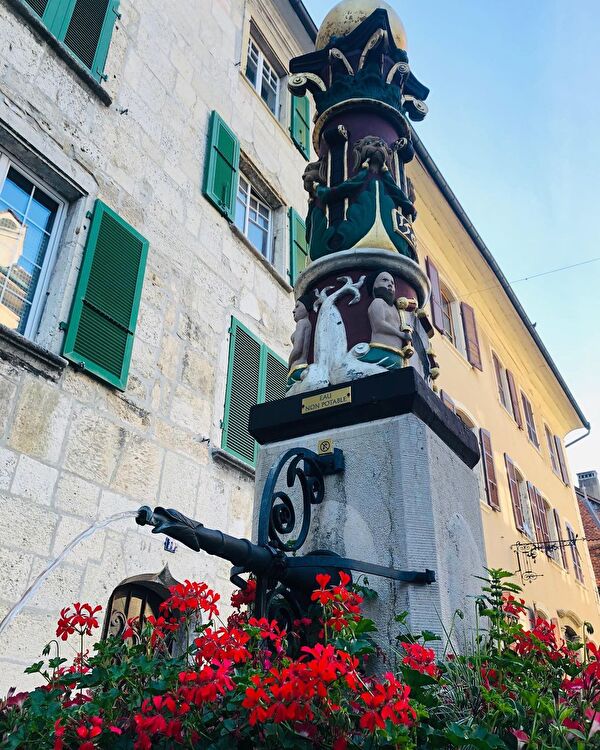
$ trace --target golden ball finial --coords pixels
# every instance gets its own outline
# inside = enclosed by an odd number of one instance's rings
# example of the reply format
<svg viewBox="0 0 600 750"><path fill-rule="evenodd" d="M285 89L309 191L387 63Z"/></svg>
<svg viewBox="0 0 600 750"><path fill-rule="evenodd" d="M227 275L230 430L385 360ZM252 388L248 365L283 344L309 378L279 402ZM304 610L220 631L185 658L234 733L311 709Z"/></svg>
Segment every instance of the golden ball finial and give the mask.
<svg viewBox="0 0 600 750"><path fill-rule="evenodd" d="M316 50L324 49L334 37L343 36L348 34L373 13L376 9L383 9L387 11L390 25L395 43L401 49L406 49L407 45L406 33L402 21L396 12L388 3L381 0L342 0L327 14L318 32L316 43Z"/></svg>

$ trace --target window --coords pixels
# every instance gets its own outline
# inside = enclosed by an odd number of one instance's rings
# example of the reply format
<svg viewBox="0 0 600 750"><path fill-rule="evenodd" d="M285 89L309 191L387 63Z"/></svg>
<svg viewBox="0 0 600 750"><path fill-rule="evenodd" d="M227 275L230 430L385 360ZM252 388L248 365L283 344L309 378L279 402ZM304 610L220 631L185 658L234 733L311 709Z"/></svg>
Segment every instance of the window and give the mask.
<svg viewBox="0 0 600 750"><path fill-rule="evenodd" d="M523 392L521 392L522 401L529 440L534 444L536 448L539 448L539 442L532 407L530 402Z"/></svg>
<svg viewBox="0 0 600 750"><path fill-rule="evenodd" d="M547 425L544 425L545 432L549 454L550 456L552 468L555 474L557 474L560 478L561 474L560 471L560 467L555 443L554 438Z"/></svg>
<svg viewBox="0 0 600 750"><path fill-rule="evenodd" d="M569 477L561 440L557 435L553 435L547 425L545 425L545 432L553 470L560 479L567 485L569 484ZM582 475L578 475L582 478Z"/></svg>
<svg viewBox="0 0 600 750"><path fill-rule="evenodd" d="M160 613L160 604L168 598L170 594L169 587L179 583L171 575L166 565L159 574L144 574L125 579L114 590L109 600L104 621L102 633L102 639L109 637L121 637L129 621L133 620L134 640L138 639L139 632L148 616L158 617Z"/></svg>
<svg viewBox="0 0 600 750"><path fill-rule="evenodd" d="M566 526L567 536L570 543L572 560L575 573L577 580L583 583L584 579L581 558L577 544L577 536L571 526L567 522Z"/></svg>
<svg viewBox="0 0 600 750"><path fill-rule="evenodd" d="M97 199L90 225L85 249L63 345L63 356L82 367L88 372L121 390L126 389L130 361L141 295L149 242L104 203Z"/></svg>
<svg viewBox="0 0 600 750"><path fill-rule="evenodd" d="M50 33L58 39L91 73L98 81L105 79L104 68L114 25L117 16L118 0L24 0L40 18Z"/></svg>
<svg viewBox="0 0 600 750"><path fill-rule="evenodd" d="M483 464L486 487L486 493L488 504L496 510L500 510L497 480L490 432L480 428L481 460Z"/></svg>
<svg viewBox="0 0 600 750"><path fill-rule="evenodd" d="M508 481L515 524L518 530L522 532L531 539L535 540L535 530L533 514L527 484L523 476L518 470L509 456L505 452L505 462L507 470Z"/></svg>
<svg viewBox="0 0 600 750"><path fill-rule="evenodd" d="M442 325L442 331L452 344L456 346L456 338L455 334L452 310L452 302L448 290L442 287L440 291L441 297Z"/></svg>
<svg viewBox="0 0 600 750"><path fill-rule="evenodd" d="M506 372L495 353L492 353L492 357L496 378L499 398L501 403L508 412L512 414L512 408L510 400L508 384L506 376Z"/></svg>
<svg viewBox="0 0 600 750"><path fill-rule="evenodd" d="M287 375L287 366L282 360L236 319L232 318L227 384L223 425L222 446L224 450L252 466L256 463L257 446L248 429L251 406L259 403L285 398Z"/></svg>
<svg viewBox="0 0 600 750"><path fill-rule="evenodd" d="M556 539L562 544L563 539L562 530L560 519L558 511L555 509L553 510L554 522L554 527L556 531ZM568 564L566 550L565 546L560 544L560 552L562 565L568 571Z"/></svg>
<svg viewBox="0 0 600 750"><path fill-rule="evenodd" d="M36 332L55 255L65 207L60 199L31 176L0 153L0 323L28 337L33 337Z"/></svg>
<svg viewBox="0 0 600 750"><path fill-rule="evenodd" d="M442 400L461 420L466 427L474 433L476 437L479 437L479 431L470 417L456 407L452 399L442 390L440 396ZM485 503L486 501L486 482L483 463L484 463L483 456L473 469L477 477L479 488L480 500Z"/></svg>
<svg viewBox="0 0 600 750"><path fill-rule="evenodd" d="M248 45L246 65L246 69L245 73L247 78L275 116L279 119L279 110L280 78L272 65L266 58L263 52L254 39L250 36Z"/></svg>
<svg viewBox="0 0 600 750"><path fill-rule="evenodd" d="M503 366L495 352L492 352L492 358L498 390L499 399L501 403L508 412L514 419L520 429L523 429L523 421L518 399L516 383L513 374Z"/></svg>
<svg viewBox="0 0 600 750"><path fill-rule="evenodd" d="M258 195L255 189L246 178L240 175L236 203L235 224L257 250L272 263L273 257L272 213L270 208Z"/></svg>
<svg viewBox="0 0 600 750"><path fill-rule="evenodd" d="M438 270L431 258L426 258L426 270L431 283L431 296L430 300L433 324L461 353L473 367L483 370L477 326L474 309L464 302L459 303L446 286L441 282Z"/></svg>

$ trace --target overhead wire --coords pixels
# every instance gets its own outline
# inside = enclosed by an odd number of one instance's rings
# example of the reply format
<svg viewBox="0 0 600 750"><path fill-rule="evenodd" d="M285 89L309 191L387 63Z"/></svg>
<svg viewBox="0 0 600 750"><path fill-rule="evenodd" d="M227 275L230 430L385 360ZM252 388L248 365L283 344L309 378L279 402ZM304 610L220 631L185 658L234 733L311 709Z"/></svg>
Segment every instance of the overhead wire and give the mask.
<svg viewBox="0 0 600 750"><path fill-rule="evenodd" d="M511 281L508 282L511 286L515 284L549 275L574 268L579 267L600 261L600 256L572 264L567 265L547 271L535 274ZM491 286L474 290L465 294L464 297L469 297L473 295L498 288L502 288L501 284L498 283Z"/></svg>

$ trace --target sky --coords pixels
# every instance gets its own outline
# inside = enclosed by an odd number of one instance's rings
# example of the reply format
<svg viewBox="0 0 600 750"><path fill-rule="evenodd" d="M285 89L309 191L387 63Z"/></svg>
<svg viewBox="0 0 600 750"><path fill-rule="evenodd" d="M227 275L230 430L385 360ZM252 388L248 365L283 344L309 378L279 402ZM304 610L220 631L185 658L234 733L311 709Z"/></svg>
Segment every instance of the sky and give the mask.
<svg viewBox="0 0 600 750"><path fill-rule="evenodd" d="M593 429L591 435L567 450L573 472L600 468L600 275L600 2L590 0L389 0L402 19L407 33L409 62L417 78L432 90L428 98L429 114L415 129L510 282L590 260L596 261L512 285ZM334 3L328 0L303 0L318 25ZM584 432L578 431L567 436L567 443Z"/></svg>

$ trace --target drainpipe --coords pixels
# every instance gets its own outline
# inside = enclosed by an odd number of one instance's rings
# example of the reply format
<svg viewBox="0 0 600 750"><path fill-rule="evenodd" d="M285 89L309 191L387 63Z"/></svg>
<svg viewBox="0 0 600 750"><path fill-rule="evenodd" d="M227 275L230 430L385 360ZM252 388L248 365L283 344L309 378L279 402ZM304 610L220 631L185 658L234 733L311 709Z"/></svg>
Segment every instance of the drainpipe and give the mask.
<svg viewBox="0 0 600 750"><path fill-rule="evenodd" d="M565 448L571 447L571 446L580 441L588 437L591 431L591 425L588 424L586 427L586 432L582 435L574 440L568 443L565 443Z"/></svg>

